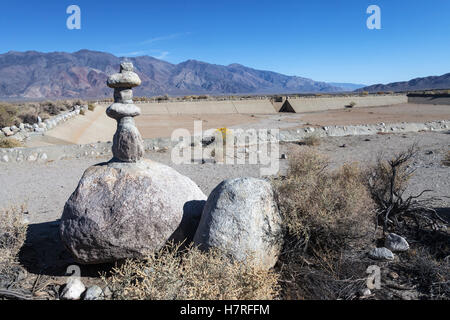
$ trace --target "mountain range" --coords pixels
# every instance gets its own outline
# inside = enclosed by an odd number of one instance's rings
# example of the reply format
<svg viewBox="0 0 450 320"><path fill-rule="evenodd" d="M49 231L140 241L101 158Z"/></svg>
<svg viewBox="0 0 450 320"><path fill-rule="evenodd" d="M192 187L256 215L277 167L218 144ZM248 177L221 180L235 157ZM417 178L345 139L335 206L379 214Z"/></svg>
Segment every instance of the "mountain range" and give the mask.
<svg viewBox="0 0 450 320"><path fill-rule="evenodd" d="M142 80L142 84L135 91L135 96L153 96L166 94L173 95L202 94L261 94L351 91L363 85L330 83L315 81L307 78L285 75L269 71L263 71L249 68L239 64L231 64L227 66L212 64L194 60L190 60L177 64L173 64L148 56L128 58L133 63L136 71ZM0 97L14 99L77 98L99 98L112 96L111 89L107 88L105 84L107 77L112 74L118 72L120 62L125 58L117 57L108 53L86 50L82 50L74 53L59 52L43 53L34 51L20 52L11 51L0 55Z"/></svg>
<svg viewBox="0 0 450 320"><path fill-rule="evenodd" d="M105 83L108 76L119 71L120 62L126 59L133 62L136 71L142 80L142 84L134 90L135 96L179 95L206 94L214 95L251 94L316 93L328 93L358 91L376 92L381 91L405 91L450 88L450 74L414 79L410 81L365 86L361 84L343 83L328 83L297 76L289 76L274 72L253 69L239 64L231 64L227 66L212 64L194 60L188 60L177 65L148 56L125 58L102 52L86 50L81 50L73 53L59 52L44 53L33 51L20 52L12 51L0 55L0 98L7 99L103 98L112 96L111 90Z"/></svg>
<svg viewBox="0 0 450 320"><path fill-rule="evenodd" d="M389 91L400 92L422 90L445 89L450 89L450 73L447 73L440 76L432 76L417 78L413 79L409 81L397 82L386 84L378 84L365 87L357 89L356 91L379 92L383 91L384 92Z"/></svg>

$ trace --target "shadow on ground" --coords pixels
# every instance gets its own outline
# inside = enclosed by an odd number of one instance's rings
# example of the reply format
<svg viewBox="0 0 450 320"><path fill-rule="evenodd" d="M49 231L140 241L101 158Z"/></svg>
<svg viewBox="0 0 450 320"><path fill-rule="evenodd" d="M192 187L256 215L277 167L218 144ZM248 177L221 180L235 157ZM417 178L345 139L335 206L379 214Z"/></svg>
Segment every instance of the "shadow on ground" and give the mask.
<svg viewBox="0 0 450 320"><path fill-rule="evenodd" d="M67 271L69 266L76 265L80 267L82 277L98 277L100 272L106 272L110 270L113 265L109 264L99 265L90 265L88 266L78 265L66 249L60 239L59 232L59 228L60 220L34 224L29 224L25 242L19 253L19 260L21 264L29 273L43 275L60 277L61 276L68 276Z"/></svg>

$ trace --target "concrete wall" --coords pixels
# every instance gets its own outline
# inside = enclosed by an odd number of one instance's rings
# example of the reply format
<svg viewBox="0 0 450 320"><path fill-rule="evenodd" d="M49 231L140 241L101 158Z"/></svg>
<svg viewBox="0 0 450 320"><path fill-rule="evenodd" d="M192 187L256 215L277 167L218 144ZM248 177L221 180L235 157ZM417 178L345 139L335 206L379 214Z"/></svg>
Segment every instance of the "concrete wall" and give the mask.
<svg viewBox="0 0 450 320"><path fill-rule="evenodd" d="M355 107L361 107L376 106L406 103L408 102L406 95L370 95L368 96L351 96L321 97L310 97L290 98L282 103L274 103L269 99L209 101L195 101L148 103L138 103L143 115L209 114L275 114L280 110L285 110L299 113L344 108L352 102L356 103Z"/></svg>
<svg viewBox="0 0 450 320"><path fill-rule="evenodd" d="M408 96L408 101L409 103L422 104L429 104L446 105L450 105L450 96Z"/></svg>
<svg viewBox="0 0 450 320"><path fill-rule="evenodd" d="M211 114L233 114L237 113L244 114L268 114L277 113L271 102L268 100L262 100L222 101L209 101L187 102L173 102L151 103L138 104L144 115L163 114Z"/></svg>
<svg viewBox="0 0 450 320"><path fill-rule="evenodd" d="M352 102L356 103L355 107L366 107L388 105L405 103L409 102L406 95L369 95L367 96L359 96L337 97L315 97L291 98L286 101L282 108L288 112L293 110L297 113L320 111L345 108L347 106Z"/></svg>

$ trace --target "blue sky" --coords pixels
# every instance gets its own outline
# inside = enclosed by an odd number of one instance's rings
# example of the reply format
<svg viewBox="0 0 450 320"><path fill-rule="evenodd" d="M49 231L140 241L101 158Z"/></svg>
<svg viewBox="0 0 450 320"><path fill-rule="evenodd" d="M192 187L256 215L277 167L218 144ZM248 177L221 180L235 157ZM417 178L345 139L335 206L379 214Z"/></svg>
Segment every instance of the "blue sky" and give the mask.
<svg viewBox="0 0 450 320"><path fill-rule="evenodd" d="M254 68L301 76L323 81L371 84L407 80L417 77L450 73L450 1L446 0L316 0L312 1L292 0L187 0L146 1L86 0L30 1L4 1L0 13L0 27L1 33L0 52L33 50L46 52L57 51L73 52L82 49L105 51L120 56L150 55L174 63L192 59L223 65L238 63ZM67 15L66 8L73 3L81 8L81 30L67 30L66 25ZM367 15L366 10L371 3L381 7L381 30L369 30L366 26Z"/></svg>

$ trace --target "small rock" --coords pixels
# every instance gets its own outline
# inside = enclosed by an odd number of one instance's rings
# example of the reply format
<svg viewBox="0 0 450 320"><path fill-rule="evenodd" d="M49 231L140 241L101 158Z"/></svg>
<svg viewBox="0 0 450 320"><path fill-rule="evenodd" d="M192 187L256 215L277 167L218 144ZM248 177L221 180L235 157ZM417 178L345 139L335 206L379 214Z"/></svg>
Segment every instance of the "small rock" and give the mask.
<svg viewBox="0 0 450 320"><path fill-rule="evenodd" d="M409 249L409 245L405 238L402 237L394 233L391 233L386 237L385 242L385 247L394 252L401 252L406 251Z"/></svg>
<svg viewBox="0 0 450 320"><path fill-rule="evenodd" d="M103 298L103 292L101 288L99 286L95 285L90 287L86 290L86 291L84 295L84 300L102 300Z"/></svg>
<svg viewBox="0 0 450 320"><path fill-rule="evenodd" d="M340 145L341 148L345 148L346 146L346 144L344 144Z"/></svg>
<svg viewBox="0 0 450 320"><path fill-rule="evenodd" d="M8 137L9 136L13 135L13 134L12 130L8 127L6 127L2 129L2 131L4 134L4 135Z"/></svg>
<svg viewBox="0 0 450 320"><path fill-rule="evenodd" d="M388 249L384 247L380 248L376 248L372 249L369 253L369 257L376 260L393 260L394 258L394 254Z"/></svg>
<svg viewBox="0 0 450 320"><path fill-rule="evenodd" d="M361 289L359 292L359 295L365 297L370 296L371 294L371 290L368 288L363 288L365 289Z"/></svg>
<svg viewBox="0 0 450 320"><path fill-rule="evenodd" d="M388 275L391 279L395 280L399 278L399 275L395 272L389 272Z"/></svg>
<svg viewBox="0 0 450 320"><path fill-rule="evenodd" d="M83 283L77 278L69 278L68 282L67 283L63 289L61 293L61 299L66 300L79 300L82 294L86 289Z"/></svg>
<svg viewBox="0 0 450 320"><path fill-rule="evenodd" d="M113 293L112 292L107 285L103 290L103 294L104 298L108 298L107 299L112 297Z"/></svg>
<svg viewBox="0 0 450 320"><path fill-rule="evenodd" d="M45 153L44 153L40 155L39 159L42 160L47 160L48 158L47 154Z"/></svg>
<svg viewBox="0 0 450 320"><path fill-rule="evenodd" d="M417 300L419 299L419 295L417 291L405 291L401 292L401 299L404 300Z"/></svg>

